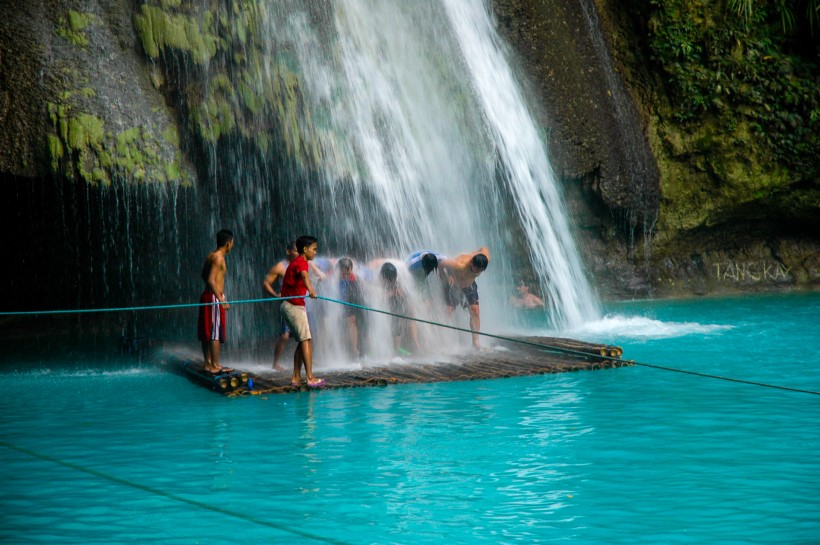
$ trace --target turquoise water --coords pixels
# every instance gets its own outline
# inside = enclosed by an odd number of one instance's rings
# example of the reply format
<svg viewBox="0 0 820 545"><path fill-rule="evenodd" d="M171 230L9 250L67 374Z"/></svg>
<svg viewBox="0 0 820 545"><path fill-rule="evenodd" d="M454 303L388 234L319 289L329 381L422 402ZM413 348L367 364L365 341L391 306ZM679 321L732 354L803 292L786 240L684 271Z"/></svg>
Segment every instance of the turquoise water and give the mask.
<svg viewBox="0 0 820 545"><path fill-rule="evenodd" d="M5 361L0 368L0 460L5 471L0 494L0 543L212 544L249 543L620 543L803 544L820 543L820 397L640 367L487 381L397 386L227 399L194 385L159 364L52 362L34 368ZM820 293L749 298L613 304L606 318L572 335L622 345L627 359L819 391Z"/></svg>

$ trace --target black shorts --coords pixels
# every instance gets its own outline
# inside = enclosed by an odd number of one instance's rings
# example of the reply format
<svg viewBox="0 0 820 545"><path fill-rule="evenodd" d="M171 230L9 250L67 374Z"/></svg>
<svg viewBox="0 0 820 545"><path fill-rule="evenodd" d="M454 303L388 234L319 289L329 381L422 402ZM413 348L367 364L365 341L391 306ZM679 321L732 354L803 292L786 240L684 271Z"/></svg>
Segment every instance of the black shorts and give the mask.
<svg viewBox="0 0 820 545"><path fill-rule="evenodd" d="M475 281L470 286L462 290L464 296L466 300L467 306L475 305L479 304L479 298L477 284Z"/></svg>
<svg viewBox="0 0 820 545"><path fill-rule="evenodd" d="M461 289L454 286L445 286L445 301L448 307L453 307L461 306L465 308L470 306L479 304L479 298L477 286L475 280L469 287Z"/></svg>

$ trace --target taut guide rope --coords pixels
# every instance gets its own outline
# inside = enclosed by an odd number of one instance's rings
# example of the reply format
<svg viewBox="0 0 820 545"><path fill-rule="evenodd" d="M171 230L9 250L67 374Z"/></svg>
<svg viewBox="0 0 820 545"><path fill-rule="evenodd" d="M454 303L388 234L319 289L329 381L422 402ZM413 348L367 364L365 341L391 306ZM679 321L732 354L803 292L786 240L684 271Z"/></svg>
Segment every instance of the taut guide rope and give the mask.
<svg viewBox="0 0 820 545"><path fill-rule="evenodd" d="M510 337L472 330L464 328L382 310L317 295L317 299L403 319L409 320L458 331L477 334L482 336L535 347L547 351L589 357L589 353ZM182 304L90 309L0 312L0 316L54 315L135 311L190 308L210 305L214 303L191 303ZM638 366L727 381L781 390L816 395L820 396L820 391L816 391L728 377L703 373L670 367L627 360L631 364ZM264 298L227 301L230 305L249 304L279 301L302 298L307 296L294 296L290 297Z"/></svg>
<svg viewBox="0 0 820 545"><path fill-rule="evenodd" d="M44 454L0 440L0 446L49 462L92 475L99 478L123 485L174 501L222 514L305 538L336 545L349 545L348 543L340 540L322 536L303 530L292 525L280 524L236 511L188 498L153 487L141 484L119 477Z"/></svg>

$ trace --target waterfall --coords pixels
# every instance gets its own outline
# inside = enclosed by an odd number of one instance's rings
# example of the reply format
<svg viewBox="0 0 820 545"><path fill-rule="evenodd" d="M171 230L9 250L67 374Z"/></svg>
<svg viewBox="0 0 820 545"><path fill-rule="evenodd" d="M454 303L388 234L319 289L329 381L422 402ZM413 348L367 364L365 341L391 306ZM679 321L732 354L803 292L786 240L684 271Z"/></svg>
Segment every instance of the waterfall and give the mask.
<svg viewBox="0 0 820 545"><path fill-rule="evenodd" d="M306 233L320 238L320 254L353 257L363 264L380 257L400 264L412 251L428 249L451 256L487 245L491 255L490 267L478 278L483 331L509 332L516 316L508 302L520 277L536 281L550 306L546 312L555 328L571 327L597 317L596 301L584 273L539 128L533 121L485 3L469 0L415 0L409 3L356 0L257 0L201 3L145 2L138 9L139 27L157 32L144 40L155 48L150 69L165 74L155 79L181 120L180 142L197 171L196 186L130 179L127 173L112 167L109 185L92 186L57 180L56 189L20 188L47 211L37 228L50 234L40 248L21 241L29 256L52 255L74 273L28 285L46 285L44 301L66 307L144 306L195 301L202 287L199 271L219 229L228 228L236 233L236 247L227 260L226 292L231 300L262 297L261 284L266 272L284 256L284 243ZM270 304L232 306L229 322L231 349L267 350L277 329ZM114 327L123 333L191 342L194 310L159 314L121 315ZM26 274L40 278L43 259L26 260ZM424 334L431 348L452 344L429 329ZM452 317L428 315L467 327L467 313L460 310ZM373 320L371 329L390 339L390 325ZM372 306L384 308L385 302L371 289ZM326 320L325 336L340 323Z"/></svg>
<svg viewBox="0 0 820 545"><path fill-rule="evenodd" d="M505 179L516 206L518 217L526 232L531 258L543 292L547 294L554 320L557 324L575 326L597 315L596 305L571 234L558 186L544 146L503 53L499 38L493 28L484 5L466 0L445 0L447 11L466 61L485 117L506 169Z"/></svg>
<svg viewBox="0 0 820 545"><path fill-rule="evenodd" d="M367 257L400 258L415 250L427 248L451 255L488 245L492 264L479 280L484 330L509 322L507 299L517 279L532 269L549 304L550 321L557 327L574 326L597 316L597 303L585 275L546 150L508 62L485 3L463 0L398 2L340 1L327 1L321 13L298 2L267 9L268 64L263 76L283 80L285 71L297 73L300 100L304 101L298 144L320 159L316 162L319 179L311 181L309 199L327 203L320 209L326 230L334 232L336 254L356 250Z"/></svg>

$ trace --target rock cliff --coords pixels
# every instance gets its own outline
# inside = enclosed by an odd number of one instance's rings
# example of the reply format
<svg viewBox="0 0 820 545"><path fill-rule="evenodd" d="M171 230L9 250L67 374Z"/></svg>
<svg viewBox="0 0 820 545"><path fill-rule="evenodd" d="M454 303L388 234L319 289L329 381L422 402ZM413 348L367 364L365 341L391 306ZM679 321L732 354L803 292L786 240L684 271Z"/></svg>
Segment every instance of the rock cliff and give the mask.
<svg viewBox="0 0 820 545"><path fill-rule="evenodd" d="M604 296L665 296L767 289L816 288L820 283L820 192L818 186L820 103L817 58L773 44L762 30L768 20L735 22L722 2L613 2L609 0L494 0L491 4L549 140L550 156L565 188L586 264ZM156 184L198 185L226 139L238 139L287 161L307 165L320 159L299 134L299 82L289 75L287 54L281 55L280 73L263 89L249 77L260 54L252 39L258 29L254 11L265 7L252 1L216 2L208 16L189 16L179 0L136 2L121 0L2 2L0 25L0 174L14 193L0 209L7 221L28 221L19 210L31 210L37 192L18 191L24 186L50 184ZM216 67L205 89L182 70L168 70L175 63L193 70L206 63ZM35 269L51 257L22 243L13 248ZM36 230L59 238L61 227L38 224Z"/></svg>
<svg viewBox="0 0 820 545"><path fill-rule="evenodd" d="M493 3L501 29L522 60L523 71L545 106L542 122L549 128L551 153L574 204L585 254L604 292L620 294L680 295L817 286L820 276L818 161L820 154L820 90L816 39L803 55L785 40L772 44L772 14L760 9L753 20L742 20L724 2L627 2L542 0L498 0ZM618 123L624 123L641 132L642 138L632 137ZM645 145L654 164L632 148Z"/></svg>

